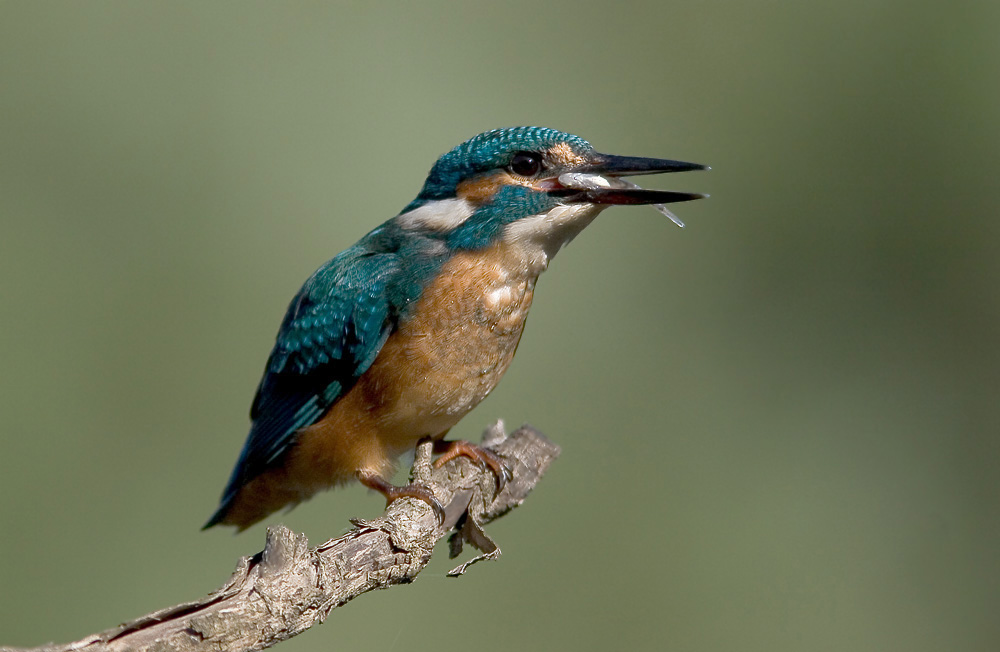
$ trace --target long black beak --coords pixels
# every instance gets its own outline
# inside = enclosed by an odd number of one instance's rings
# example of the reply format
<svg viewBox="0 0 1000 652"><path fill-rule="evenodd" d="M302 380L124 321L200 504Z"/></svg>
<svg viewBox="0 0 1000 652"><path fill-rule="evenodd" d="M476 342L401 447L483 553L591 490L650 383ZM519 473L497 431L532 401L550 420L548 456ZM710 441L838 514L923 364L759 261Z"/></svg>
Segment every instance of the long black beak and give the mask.
<svg viewBox="0 0 1000 652"><path fill-rule="evenodd" d="M577 170L581 172L586 172L615 177L702 170L711 169L707 166L695 163L664 159L597 154L591 163Z"/></svg>
<svg viewBox="0 0 1000 652"><path fill-rule="evenodd" d="M711 169L708 166L676 160L597 154L587 163L558 178L560 187L551 190L550 194L570 203L589 203L609 205L631 205L675 203L705 198L706 194L644 189L626 181L620 181L618 177Z"/></svg>
<svg viewBox="0 0 1000 652"><path fill-rule="evenodd" d="M707 198L708 194L670 191L661 190L600 188L587 190L575 190L571 189L552 191L548 194L560 197L570 203L588 203L610 205L642 205L675 203Z"/></svg>

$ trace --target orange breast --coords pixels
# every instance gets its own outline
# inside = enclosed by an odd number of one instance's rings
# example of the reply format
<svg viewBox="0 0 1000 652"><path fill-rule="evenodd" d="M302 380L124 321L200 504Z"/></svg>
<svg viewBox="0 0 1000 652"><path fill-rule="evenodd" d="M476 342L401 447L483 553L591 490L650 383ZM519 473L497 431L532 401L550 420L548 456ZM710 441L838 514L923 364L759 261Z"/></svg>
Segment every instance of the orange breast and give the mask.
<svg viewBox="0 0 1000 652"><path fill-rule="evenodd" d="M379 405L381 433L387 444L399 450L408 450L421 436L439 434L450 428L489 394L497 384L513 358L533 296L534 280L512 271L516 266L505 261L506 247L497 245L484 252L457 254L445 265L436 279L424 292L412 314L386 344L369 373L363 379L365 387L373 390L370 403Z"/></svg>

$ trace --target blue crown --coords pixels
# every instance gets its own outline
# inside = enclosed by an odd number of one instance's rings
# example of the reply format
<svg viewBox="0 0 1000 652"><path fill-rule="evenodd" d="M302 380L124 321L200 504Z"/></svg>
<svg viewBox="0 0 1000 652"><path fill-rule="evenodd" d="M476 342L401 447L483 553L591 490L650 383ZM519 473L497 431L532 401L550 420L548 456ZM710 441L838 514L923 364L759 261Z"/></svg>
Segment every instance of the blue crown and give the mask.
<svg viewBox="0 0 1000 652"><path fill-rule="evenodd" d="M592 146L582 138L550 128L523 126L496 129L482 133L466 141L440 157L431 170L416 201L421 203L428 200L442 199L454 196L456 187L463 179L488 170L505 167L517 151L543 151L561 143L568 144L574 151L592 151Z"/></svg>

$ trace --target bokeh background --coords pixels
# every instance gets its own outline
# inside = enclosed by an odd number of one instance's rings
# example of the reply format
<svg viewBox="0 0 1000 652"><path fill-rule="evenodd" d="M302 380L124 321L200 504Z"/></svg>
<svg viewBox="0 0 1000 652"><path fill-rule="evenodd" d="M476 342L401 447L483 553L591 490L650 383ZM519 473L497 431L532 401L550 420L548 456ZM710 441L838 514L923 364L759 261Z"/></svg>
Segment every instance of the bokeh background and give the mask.
<svg viewBox="0 0 1000 652"><path fill-rule="evenodd" d="M564 447L564 454L525 506L489 528L504 556L452 581L444 549L414 585L362 597L280 649L479 650L995 650L1000 648L1000 201L1000 3L845 0L814 2L510 2L501 3L3 2L0 10L0 645L67 641L212 590L227 578L238 557L261 549L264 532L198 531L213 508L246 433L248 404L287 302L312 270L410 201L437 155L481 130L537 123L581 134L602 151L703 161L714 171L654 179L653 186L712 193L712 199L676 207L689 226L682 231L648 208L610 210L562 254L542 280L518 358L499 389L455 430L470 439L496 417L535 424ZM317 542L345 531L349 517L378 514L382 499L358 487L320 497L278 519Z"/></svg>

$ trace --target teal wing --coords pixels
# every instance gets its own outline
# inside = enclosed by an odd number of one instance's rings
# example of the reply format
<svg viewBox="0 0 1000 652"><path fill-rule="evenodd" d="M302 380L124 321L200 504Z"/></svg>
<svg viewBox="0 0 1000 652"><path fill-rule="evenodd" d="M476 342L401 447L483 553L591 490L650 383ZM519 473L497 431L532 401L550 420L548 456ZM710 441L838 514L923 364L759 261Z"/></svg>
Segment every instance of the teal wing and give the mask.
<svg viewBox="0 0 1000 652"><path fill-rule="evenodd" d="M277 337L251 408L251 429L222 497L220 507L204 527L209 527L221 521L240 488L281 459L293 443L297 431L318 421L333 404L348 391L373 362L396 324L396 315L389 297L389 288L400 272L400 259L395 253L369 253L356 246L344 252L319 269L306 283L290 304Z"/></svg>

